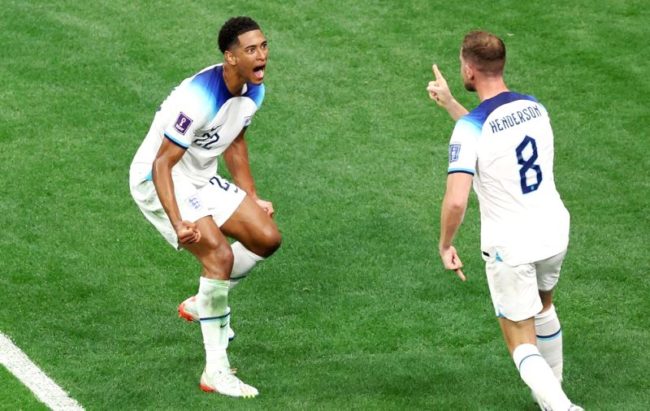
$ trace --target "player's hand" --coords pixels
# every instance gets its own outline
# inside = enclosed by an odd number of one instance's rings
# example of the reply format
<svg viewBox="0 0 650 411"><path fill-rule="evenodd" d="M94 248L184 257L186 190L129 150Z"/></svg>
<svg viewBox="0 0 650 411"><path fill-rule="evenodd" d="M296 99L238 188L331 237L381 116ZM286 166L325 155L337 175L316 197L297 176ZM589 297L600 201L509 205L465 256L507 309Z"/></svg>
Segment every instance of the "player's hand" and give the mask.
<svg viewBox="0 0 650 411"><path fill-rule="evenodd" d="M434 81L430 81L428 84L427 90L431 99L435 101L440 106L446 108L451 104L454 100L447 83L444 77L443 77L436 64L431 67L434 75Z"/></svg>
<svg viewBox="0 0 650 411"><path fill-rule="evenodd" d="M264 200L257 198L256 197L255 202L271 217L273 217L274 213L274 211L273 204L269 201Z"/></svg>
<svg viewBox="0 0 650 411"><path fill-rule="evenodd" d="M177 223L174 227L180 244L192 244L198 242L201 238L201 234L196 225L197 224L184 220Z"/></svg>
<svg viewBox="0 0 650 411"><path fill-rule="evenodd" d="M462 281L466 281L466 278L462 270L463 265L458 255L456 249L452 246L447 247L441 247L439 251L443 264L447 270L454 270L456 274Z"/></svg>

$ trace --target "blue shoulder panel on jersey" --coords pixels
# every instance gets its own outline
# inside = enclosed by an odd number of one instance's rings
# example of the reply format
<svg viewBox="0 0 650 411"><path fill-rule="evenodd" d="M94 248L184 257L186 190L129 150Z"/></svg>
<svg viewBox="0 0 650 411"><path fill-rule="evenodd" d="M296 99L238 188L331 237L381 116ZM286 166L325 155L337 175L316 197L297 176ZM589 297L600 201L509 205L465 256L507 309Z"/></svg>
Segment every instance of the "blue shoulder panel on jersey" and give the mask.
<svg viewBox="0 0 650 411"><path fill-rule="evenodd" d="M211 108L211 116L215 115L226 101L233 96L229 91L223 78L223 67L219 65L198 74L191 80L191 84L196 87L207 101Z"/></svg>
<svg viewBox="0 0 650 411"><path fill-rule="evenodd" d="M248 83L247 86L248 87L247 92L243 95L252 99L255 103L259 110L261 106L265 95L265 88L264 84L257 85Z"/></svg>
<svg viewBox="0 0 650 411"><path fill-rule="evenodd" d="M501 93L496 96L486 100L469 113L461 118L476 125L480 128L482 128L485 121L490 114L499 107L514 101L521 100L527 100L535 102L539 102L534 97L508 91Z"/></svg>
<svg viewBox="0 0 650 411"><path fill-rule="evenodd" d="M232 98L233 96L228 89L223 78L223 66L219 65L198 74L191 80L191 85L196 87L210 105L212 110L211 115L215 115L228 99ZM243 95L252 99L259 109L263 101L265 93L265 88L263 84L257 85L247 83L247 92Z"/></svg>
<svg viewBox="0 0 650 411"><path fill-rule="evenodd" d="M465 124L472 126L472 130L473 130L480 135L483 124L480 120L471 116L471 113L462 117L456 122L458 123L463 123L459 126L461 126Z"/></svg>

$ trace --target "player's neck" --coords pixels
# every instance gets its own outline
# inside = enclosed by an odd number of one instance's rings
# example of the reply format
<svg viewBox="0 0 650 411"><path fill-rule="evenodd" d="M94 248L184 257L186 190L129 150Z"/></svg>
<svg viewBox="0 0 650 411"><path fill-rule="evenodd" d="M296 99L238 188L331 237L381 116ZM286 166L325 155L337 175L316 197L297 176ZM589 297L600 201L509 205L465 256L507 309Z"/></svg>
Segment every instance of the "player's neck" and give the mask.
<svg viewBox="0 0 650 411"><path fill-rule="evenodd" d="M486 78L479 82L475 85L477 93L481 102L488 99L492 98L501 93L509 90L502 77L496 78Z"/></svg>
<svg viewBox="0 0 650 411"><path fill-rule="evenodd" d="M240 96L246 81L243 77L239 76L237 72L228 65L224 64L223 77L227 88L230 93L234 96Z"/></svg>

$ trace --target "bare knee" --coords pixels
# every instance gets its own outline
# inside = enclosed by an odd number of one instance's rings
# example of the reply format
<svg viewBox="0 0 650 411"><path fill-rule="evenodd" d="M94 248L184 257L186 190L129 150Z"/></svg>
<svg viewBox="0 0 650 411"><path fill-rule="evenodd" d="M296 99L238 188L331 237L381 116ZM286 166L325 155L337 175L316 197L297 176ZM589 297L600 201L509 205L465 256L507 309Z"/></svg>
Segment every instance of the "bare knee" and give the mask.
<svg viewBox="0 0 650 411"><path fill-rule="evenodd" d="M553 290L545 291L539 290L539 293L540 297L543 307L540 313L548 310L552 307L553 303L552 296L553 298Z"/></svg>
<svg viewBox="0 0 650 411"><path fill-rule="evenodd" d="M536 337L534 325L534 320L532 317L521 321L513 321L506 318L499 318L499 323L501 327L507 347L511 355L517 346L528 343L535 345L536 343Z"/></svg>
<svg viewBox="0 0 650 411"><path fill-rule="evenodd" d="M268 225L259 231L256 236L255 245L251 251L260 256L265 258L269 257L280 247L282 240L281 234L275 225Z"/></svg>

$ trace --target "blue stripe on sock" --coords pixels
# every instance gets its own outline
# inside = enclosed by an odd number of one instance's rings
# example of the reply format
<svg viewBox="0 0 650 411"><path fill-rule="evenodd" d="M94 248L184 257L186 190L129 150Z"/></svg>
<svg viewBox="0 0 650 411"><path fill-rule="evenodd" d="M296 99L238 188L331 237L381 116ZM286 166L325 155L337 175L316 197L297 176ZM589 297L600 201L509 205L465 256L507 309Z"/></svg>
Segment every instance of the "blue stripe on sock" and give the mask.
<svg viewBox="0 0 650 411"><path fill-rule="evenodd" d="M520 370L520 368L524 361L530 357L532 357L536 356L541 357L541 355L539 354L529 354L520 361L517 367L518 370Z"/></svg>
<svg viewBox="0 0 650 411"><path fill-rule="evenodd" d="M546 341L552 340L560 336L562 331L560 328L558 331L552 334L544 336L538 335L537 336L538 339Z"/></svg>
<svg viewBox="0 0 650 411"><path fill-rule="evenodd" d="M201 321L209 321L221 319L228 317L230 314L231 313L226 313L226 314L220 316L208 317L198 319Z"/></svg>

